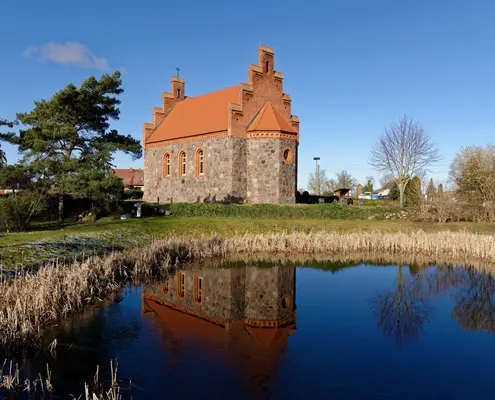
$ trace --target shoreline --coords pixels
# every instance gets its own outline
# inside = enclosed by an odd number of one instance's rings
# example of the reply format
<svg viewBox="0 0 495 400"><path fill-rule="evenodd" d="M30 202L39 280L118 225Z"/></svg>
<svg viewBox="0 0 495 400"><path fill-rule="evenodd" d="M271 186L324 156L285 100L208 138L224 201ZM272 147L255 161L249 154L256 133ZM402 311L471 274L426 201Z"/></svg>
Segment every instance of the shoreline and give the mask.
<svg viewBox="0 0 495 400"><path fill-rule="evenodd" d="M51 230L9 234L0 237L0 270L14 272L33 270L47 262L66 262L71 263L76 259L81 260L93 255L105 255L115 251L148 246L158 239L166 237L199 238L214 235L225 237L265 234L302 234L322 232L343 234L362 233L405 233L410 234L420 231L431 233L450 231L455 232L468 232L495 235L495 223L423 223L414 221L331 219L248 218L240 217L175 217L171 216L124 220L113 220L103 219L93 223L69 225L61 230Z"/></svg>
<svg viewBox="0 0 495 400"><path fill-rule="evenodd" d="M213 266L228 262L247 262L258 259L307 264L315 261L358 262L402 263L422 265L442 264L469 266L481 269L485 272L495 270L495 236L460 232L417 233L344 233L305 233L250 235L227 237L211 236L191 239L180 237L155 240L147 246L101 256L92 256L84 260L62 265L53 263L40 268L37 273L27 273L0 283L0 330L3 334L0 338L0 348L8 352L38 345L42 328L50 324L66 318L118 290L129 281L137 283L164 276L170 268L182 267L195 262L204 262Z"/></svg>

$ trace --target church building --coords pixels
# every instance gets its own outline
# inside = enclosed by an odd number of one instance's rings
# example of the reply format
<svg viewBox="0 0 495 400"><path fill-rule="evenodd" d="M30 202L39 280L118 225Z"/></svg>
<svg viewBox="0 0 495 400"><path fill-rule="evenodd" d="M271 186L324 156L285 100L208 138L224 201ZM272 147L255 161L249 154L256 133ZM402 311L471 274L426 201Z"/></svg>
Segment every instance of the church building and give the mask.
<svg viewBox="0 0 495 400"><path fill-rule="evenodd" d="M270 47L260 46L258 50L258 63L248 67L248 82L240 84L196 97L187 97L185 79L172 76L170 92L162 92L162 106L153 108L153 123L144 123L143 134L145 183L144 188L144 201L205 202L294 203L297 186L297 156L299 136L299 118L291 114L291 97L283 92L283 78L281 73L275 70L274 52Z"/></svg>

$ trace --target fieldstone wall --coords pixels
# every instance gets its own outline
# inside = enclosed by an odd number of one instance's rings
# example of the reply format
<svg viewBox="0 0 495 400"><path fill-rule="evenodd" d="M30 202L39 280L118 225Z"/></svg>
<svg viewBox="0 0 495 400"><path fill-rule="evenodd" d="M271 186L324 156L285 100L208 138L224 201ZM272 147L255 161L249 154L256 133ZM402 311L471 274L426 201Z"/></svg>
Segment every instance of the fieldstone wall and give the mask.
<svg viewBox="0 0 495 400"><path fill-rule="evenodd" d="M247 186L247 199L249 203L295 203L296 179L297 149L297 142L289 140L269 139L249 139L247 146L247 169L248 173ZM292 161L285 162L283 155L285 149L290 149Z"/></svg>
<svg viewBox="0 0 495 400"><path fill-rule="evenodd" d="M202 268L188 269L176 272L167 280L154 283L146 284L143 295L156 297L171 305L178 310L206 319L215 323L226 324L230 322L254 319L260 321L269 321L289 319L294 317L295 307L295 268L283 266L263 269L254 267L221 269ZM203 278L203 299L200 303L196 301L195 278ZM184 297L180 297L178 293L180 274L185 274L185 290ZM167 287L168 291L163 290Z"/></svg>
<svg viewBox="0 0 495 400"><path fill-rule="evenodd" d="M165 293L163 289L166 285L166 281L144 285L144 295L153 296L172 304L177 309L187 313L202 317L216 323L224 324L229 321L239 319L239 310L233 308L232 294L240 298L244 298L244 291L233 287L232 275L236 276L237 272L233 269L188 269L177 272L168 279L168 293ZM203 299L201 303L195 302L195 277L201 277L203 280ZM181 298L178 294L179 274L185 274L185 295Z"/></svg>
<svg viewBox="0 0 495 400"><path fill-rule="evenodd" d="M220 201L229 196L243 197L244 193L238 192L239 187L233 194L232 185L234 172L241 167L238 160L233 157L234 144L238 153L239 144L231 138L226 137L214 139L191 141L156 147L145 148L144 160L145 180L143 197L145 201L154 202L159 198L161 202L173 201L174 202ZM205 171L203 176L197 176L195 172L195 153L200 148L204 149L205 161ZM179 176L179 154L182 150L186 152L187 159L186 176ZM171 156L171 176L163 177L164 161L164 155L168 151Z"/></svg>
<svg viewBox="0 0 495 400"><path fill-rule="evenodd" d="M232 146L233 152L232 175L233 179L232 184L232 195L247 201L247 179L248 175L247 170L247 143L246 139L239 137L232 137Z"/></svg>
<svg viewBox="0 0 495 400"><path fill-rule="evenodd" d="M200 140L145 149L145 173L144 200L151 202L188 202L221 201L229 199L236 201L254 203L294 203L296 187L297 142L292 140L266 139L247 139L236 137L227 137L218 139ZM197 150L201 148L204 152L204 176L198 176L195 171L196 165L195 159ZM185 150L187 158L186 176L179 176L179 153ZM171 157L171 176L164 176L164 155L167 151ZM285 149L290 149L291 161L286 163L282 157Z"/></svg>
<svg viewBox="0 0 495 400"><path fill-rule="evenodd" d="M246 282L245 286L246 304L246 319L252 319L260 321L270 321L286 319L294 316L295 307L294 304L294 296L295 268L283 266L263 269L259 268L246 268Z"/></svg>
<svg viewBox="0 0 495 400"><path fill-rule="evenodd" d="M278 202L283 204L290 203L295 203L295 194L297 190L297 176L298 154L298 142L291 140L280 140L279 143L282 163L279 173L279 195ZM291 159L286 161L282 159L285 149L289 149Z"/></svg>

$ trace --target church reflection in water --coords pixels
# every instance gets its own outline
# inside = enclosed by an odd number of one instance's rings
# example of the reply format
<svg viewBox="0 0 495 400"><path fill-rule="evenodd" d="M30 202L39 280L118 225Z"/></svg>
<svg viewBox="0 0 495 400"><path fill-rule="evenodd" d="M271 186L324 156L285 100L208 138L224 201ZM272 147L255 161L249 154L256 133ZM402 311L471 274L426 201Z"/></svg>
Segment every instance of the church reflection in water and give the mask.
<svg viewBox="0 0 495 400"><path fill-rule="evenodd" d="M295 267L277 266L265 268L247 266L231 268L193 268L175 271L166 280L145 285L142 297L143 313L154 315L163 327L163 340L171 352L180 351L181 342L195 343L207 352L214 352L217 357L223 355L227 358L234 361L251 383L266 384L280 363L290 335L295 331L296 323L295 284Z"/></svg>

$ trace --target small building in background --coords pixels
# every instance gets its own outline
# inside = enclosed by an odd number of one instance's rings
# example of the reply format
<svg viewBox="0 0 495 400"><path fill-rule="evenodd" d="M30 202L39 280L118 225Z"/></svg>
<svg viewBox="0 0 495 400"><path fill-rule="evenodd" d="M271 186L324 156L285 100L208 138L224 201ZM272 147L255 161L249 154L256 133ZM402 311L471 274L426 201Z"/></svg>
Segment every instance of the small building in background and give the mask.
<svg viewBox="0 0 495 400"><path fill-rule="evenodd" d="M0 187L0 197L2 196L6 196L14 193L17 191L22 190L26 188L30 180L26 177L17 177L7 182L4 186Z"/></svg>
<svg viewBox="0 0 495 400"><path fill-rule="evenodd" d="M346 199L351 197L351 189L349 188L340 188L335 191L335 196L336 196L341 199Z"/></svg>
<svg viewBox="0 0 495 400"><path fill-rule="evenodd" d="M143 190L144 184L144 169L136 169L130 168L128 169L113 169L114 173L123 180L124 190Z"/></svg>

